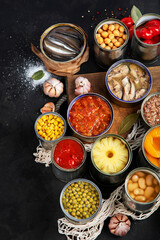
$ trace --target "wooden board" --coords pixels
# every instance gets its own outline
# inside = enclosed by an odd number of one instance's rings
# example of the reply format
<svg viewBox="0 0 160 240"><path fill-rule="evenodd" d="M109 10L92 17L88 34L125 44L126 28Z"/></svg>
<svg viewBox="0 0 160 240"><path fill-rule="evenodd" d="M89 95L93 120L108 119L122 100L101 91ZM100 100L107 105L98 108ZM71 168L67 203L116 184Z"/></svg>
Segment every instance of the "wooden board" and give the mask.
<svg viewBox="0 0 160 240"><path fill-rule="evenodd" d="M92 88L92 92L98 93L102 95L107 98L109 98L109 96L107 94L105 82L105 78L106 72L97 72L99 73L94 73L75 75L71 76L67 78L68 84L67 92L68 96L68 102L70 103L76 96L74 92L75 88L75 79L79 76L86 77L91 83ZM140 104L137 106L130 108L123 108L118 106L112 102L111 102L114 112L114 118L112 126L108 132L109 133L113 133L117 134L119 126L123 119L128 115L132 113L135 113L139 108L140 110ZM152 76L152 79L153 83L152 88L150 92L151 93L160 91L160 66L156 66L158 67L151 67L147 68L149 69Z"/></svg>

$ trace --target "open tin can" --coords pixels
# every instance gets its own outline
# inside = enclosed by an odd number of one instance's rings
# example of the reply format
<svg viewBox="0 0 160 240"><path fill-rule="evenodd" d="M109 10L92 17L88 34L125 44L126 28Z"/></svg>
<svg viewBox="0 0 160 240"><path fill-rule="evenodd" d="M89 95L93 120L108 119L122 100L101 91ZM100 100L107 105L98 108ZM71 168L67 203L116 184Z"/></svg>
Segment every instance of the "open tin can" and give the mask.
<svg viewBox="0 0 160 240"><path fill-rule="evenodd" d="M101 21L96 27L94 31L94 46L95 58L97 63L100 67L105 68L108 66L112 65L115 62L119 60L124 58L126 52L128 40L129 40L129 35L128 30L125 24L119 20L117 19L108 19ZM119 48L109 50L102 47L101 46L97 41L96 36L98 29L102 27L105 24L115 24L117 23L124 27L126 35L127 35L127 39L125 41L122 46L118 47Z"/></svg>
<svg viewBox="0 0 160 240"><path fill-rule="evenodd" d="M148 62L149 63L157 61L160 53L160 42L155 44L147 44L141 41L137 36L136 31L137 27L141 26L142 25L146 22L151 20L156 19L160 20L160 15L152 13L147 13L149 14L144 14L136 23L134 29L131 46L132 52L133 59L134 58L140 60L144 62Z"/></svg>
<svg viewBox="0 0 160 240"><path fill-rule="evenodd" d="M70 181L76 178L82 177L85 172L86 164L86 152L83 143L78 139L74 137L68 136L69 137L64 137L55 144L51 151L52 168L53 172L56 177L57 178L61 181L66 182ZM75 141L82 147L83 151L83 159L81 163L78 167L69 169L63 168L59 166L56 162L54 158L54 152L56 147L58 143L67 139Z"/></svg>
<svg viewBox="0 0 160 240"><path fill-rule="evenodd" d="M158 200L160 196L160 190L159 192L155 198L152 201L144 202L137 201L131 197L129 193L127 188L128 182L134 174L135 174L139 172L144 172L144 173L152 175L156 180L158 184L159 188L160 186L160 180L156 173L151 169L145 167L141 167L133 170L129 173L125 181L125 184L123 190L123 202L128 208L134 212L146 212L150 210L155 204Z"/></svg>

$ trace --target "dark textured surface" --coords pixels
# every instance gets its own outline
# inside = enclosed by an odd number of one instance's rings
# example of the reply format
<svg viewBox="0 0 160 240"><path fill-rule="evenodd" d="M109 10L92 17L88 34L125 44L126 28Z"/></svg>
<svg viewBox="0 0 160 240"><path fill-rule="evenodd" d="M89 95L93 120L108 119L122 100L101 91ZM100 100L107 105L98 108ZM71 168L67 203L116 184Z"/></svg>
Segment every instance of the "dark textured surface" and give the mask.
<svg viewBox="0 0 160 240"><path fill-rule="evenodd" d="M0 53L1 58L0 63L1 80L0 83L0 101L1 105L0 124L0 148L1 152L0 167L0 240L39 240L66 239L66 237L58 233L57 228L57 219L63 216L59 204L59 196L64 184L54 177L51 167L45 169L44 165L35 164L33 154L38 143L35 136L33 129L34 122L39 114L39 109L47 102L51 100L48 97L44 96L41 85L32 90L31 83L25 81L24 67L28 67L29 63L40 62L30 49L31 42L39 48L39 42L40 36L47 27L59 22L68 22L80 25L89 34L90 56L89 61L82 66L80 73L87 73L91 72L104 71L97 66L94 60L93 49L93 30L95 25L105 18L104 9L107 9L108 16L112 14L109 12L117 10L120 6L124 11L124 8L129 8L128 13L133 4L140 8L143 13L154 12L159 14L160 5L159 0L149 1L119 1L85 0L79 1L73 0L67 1L57 0L36 1L26 0L20 1L2 0L1 5L0 40L1 44ZM159 224L160 220L159 209L149 219L142 221L132 221L132 225L131 230L124 239L149 240L153 238L156 240L160 239L160 235ZM97 239L101 240L120 239L110 234L107 227L108 219L105 223L102 233ZM66 119L66 112L67 104L65 103L61 108L60 112ZM103 188L103 197L107 197L112 189ZM96 22L92 20L93 14L97 18ZM136 156L134 157L133 167L135 167ZM85 177L90 178L88 172ZM98 10L100 15L95 15ZM159 65L158 61L155 65ZM91 11L89 14L87 10ZM81 18L82 15L86 17Z"/></svg>

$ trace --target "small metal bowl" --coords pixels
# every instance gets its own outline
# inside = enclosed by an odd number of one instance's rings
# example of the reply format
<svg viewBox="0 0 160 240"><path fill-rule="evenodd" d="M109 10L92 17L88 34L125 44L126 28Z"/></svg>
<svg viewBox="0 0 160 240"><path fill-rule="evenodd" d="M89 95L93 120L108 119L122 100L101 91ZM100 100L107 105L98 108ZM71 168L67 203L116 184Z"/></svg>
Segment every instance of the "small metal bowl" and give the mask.
<svg viewBox="0 0 160 240"><path fill-rule="evenodd" d="M143 100L149 93L151 89L152 85L152 78L150 73L147 67L143 64L142 63L135 60L129 59L123 59L113 64L108 70L106 74L105 81L107 89L107 93L108 93L112 101L116 104L122 107L132 107L137 105L141 103ZM136 100L128 101L126 101L122 99L120 99L113 94L109 87L108 82L108 76L111 71L116 67L123 63L132 63L136 64L144 69L147 73L149 77L149 86L147 92L140 98Z"/></svg>
<svg viewBox="0 0 160 240"><path fill-rule="evenodd" d="M93 219L97 214L100 210L101 209L102 201L102 195L100 190L96 184L89 180L81 178L77 179L76 179L69 182L69 183L65 185L61 192L60 197L60 205L63 212L65 216L69 221L74 223L75 224L83 224ZM88 218L84 219L78 219L72 216L65 210L63 206L62 199L63 194L68 186L72 184L72 183L79 182L77 181L86 182L87 182L91 184L97 191L98 192L100 201L99 206L97 210L93 215Z"/></svg>
<svg viewBox="0 0 160 240"><path fill-rule="evenodd" d="M113 120L113 109L111 104L106 98L99 94L95 93L86 93L88 94L83 94L78 96L72 100L72 101L69 105L67 112L67 120L69 125L73 132L75 136L85 142L93 142L99 137L106 133L110 128L112 124ZM85 136L81 134L73 128L72 124L71 124L69 116L70 112L71 109L75 102L79 99L84 97L86 96L95 96L100 98L105 101L108 105L110 109L111 113L111 119L110 123L106 129L101 133L95 136L90 136L92 137L86 136Z"/></svg>
<svg viewBox="0 0 160 240"><path fill-rule="evenodd" d="M123 201L126 206L131 210L134 212L146 212L152 208L156 202L157 200L160 196L160 191L156 198L149 202L140 202L133 199L128 192L127 187L128 182L132 175L137 172L142 171L150 174L155 177L159 184L160 187L160 180L156 173L151 169L144 167L139 167L141 168L137 168L131 171L126 178L125 183L125 185L123 189Z"/></svg>
<svg viewBox="0 0 160 240"><path fill-rule="evenodd" d="M141 148L139 149L138 156L138 165L141 166L149 167L149 168L154 170L158 175L160 178L160 168L155 165L151 162L149 160L146 155L144 148L144 145L145 139L149 132L153 130L155 128L160 127L160 125L157 125L153 127L148 130L144 136L142 142Z"/></svg>
<svg viewBox="0 0 160 240"><path fill-rule="evenodd" d="M52 149L51 153L52 165L52 169L55 176L60 180L64 182L67 182L72 180L76 178L82 177L85 171L86 163L86 152L83 144L79 139L69 136L68 137L64 137L58 141L56 143ZM61 167L55 162L54 157L54 151L58 143L66 139L70 139L75 141L80 144L83 149L83 159L81 163L77 168L71 169L66 169Z"/></svg>
<svg viewBox="0 0 160 240"><path fill-rule="evenodd" d="M153 127L154 126L150 125L144 116L144 112L143 109L144 111L144 106L147 101L152 97L155 96L160 95L160 92L156 92L154 93L153 93L147 96L143 101L141 107L141 116L144 122L145 126L147 126L147 128Z"/></svg>
<svg viewBox="0 0 160 240"><path fill-rule="evenodd" d="M91 175L96 181L105 186L110 185L117 185L121 184L124 180L129 170L130 165L132 161L132 151L127 141L122 137L118 135L114 134L105 134L96 140L92 148L91 153L91 158L90 171ZM109 137L114 137L122 141L126 146L128 150L128 161L125 167L120 171L116 173L110 174L108 172L108 174L100 170L95 163L93 157L93 149L97 142L98 142L102 139Z"/></svg>
<svg viewBox="0 0 160 240"><path fill-rule="evenodd" d="M115 62L119 60L124 58L127 49L127 45L129 40L129 34L128 29L124 23L117 19L106 19L102 21L96 26L96 27L94 31L94 47L95 57L97 64L101 67L106 69L107 66L109 66ZM98 42L97 41L96 36L98 29L102 27L105 24L114 24L117 23L123 26L125 30L127 37L127 38L122 46L121 46L116 49L110 50L102 48Z"/></svg>
<svg viewBox="0 0 160 240"><path fill-rule="evenodd" d="M87 42L87 40L84 32L82 28L74 24L68 23L58 23L56 24L51 26L44 31L41 37L40 42L40 47L41 51L46 58L50 61L54 63L54 62L59 63L71 63L76 60L80 58L83 54L86 48ZM46 37L49 32L55 28L59 27L61 26L66 26L76 29L82 36L84 43L81 51L75 58L65 61L57 61L48 56L45 51L43 45L43 41L45 37Z"/></svg>
<svg viewBox="0 0 160 240"><path fill-rule="evenodd" d="M36 120L34 126L34 130L38 139L43 147L44 148L48 150L50 150L58 140L63 139L61 138L65 135L67 126L66 123L65 119L58 113L54 112L46 112L48 113L41 114ZM47 140L46 140L39 135L36 128L38 120L43 116L46 115L50 115L51 113L52 115L60 117L64 123L64 130L62 134L59 138L56 139L51 141Z"/></svg>

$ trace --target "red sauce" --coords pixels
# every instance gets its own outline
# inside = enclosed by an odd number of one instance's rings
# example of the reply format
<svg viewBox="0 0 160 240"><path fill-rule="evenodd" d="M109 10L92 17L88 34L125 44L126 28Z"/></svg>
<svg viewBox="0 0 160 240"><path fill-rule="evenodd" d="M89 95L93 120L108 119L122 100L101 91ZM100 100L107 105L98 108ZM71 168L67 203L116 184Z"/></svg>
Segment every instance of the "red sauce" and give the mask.
<svg viewBox="0 0 160 240"><path fill-rule="evenodd" d="M71 124L76 131L81 134L85 136L95 136L101 133L109 126L111 119L111 110L109 106L104 100L97 96L84 96L77 100L72 107L69 114L69 117Z"/></svg>
<svg viewBox="0 0 160 240"><path fill-rule="evenodd" d="M61 167L67 169L71 169L76 168L80 165L82 161L84 156L84 152L82 147L77 141L70 139L65 139L61 141L56 145L54 152L54 156L53 156L56 163Z"/></svg>

